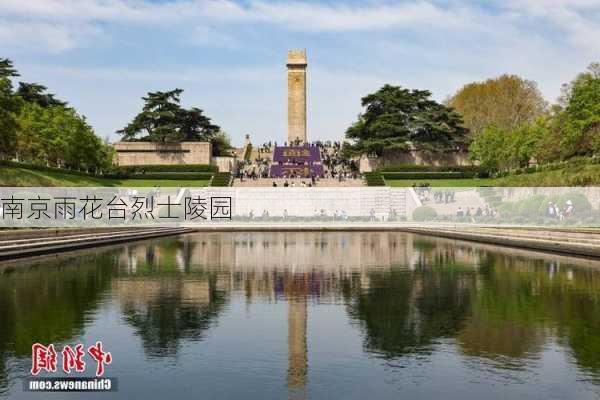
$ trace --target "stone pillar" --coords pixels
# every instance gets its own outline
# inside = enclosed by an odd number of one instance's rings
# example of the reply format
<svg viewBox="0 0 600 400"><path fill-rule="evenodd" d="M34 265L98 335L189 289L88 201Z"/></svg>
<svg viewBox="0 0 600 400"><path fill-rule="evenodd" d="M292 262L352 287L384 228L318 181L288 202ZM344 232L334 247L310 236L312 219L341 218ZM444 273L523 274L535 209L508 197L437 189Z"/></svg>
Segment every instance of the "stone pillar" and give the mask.
<svg viewBox="0 0 600 400"><path fill-rule="evenodd" d="M288 86L288 144L298 140L304 143L307 141L306 128L306 69L307 65L306 50L288 50L287 64Z"/></svg>

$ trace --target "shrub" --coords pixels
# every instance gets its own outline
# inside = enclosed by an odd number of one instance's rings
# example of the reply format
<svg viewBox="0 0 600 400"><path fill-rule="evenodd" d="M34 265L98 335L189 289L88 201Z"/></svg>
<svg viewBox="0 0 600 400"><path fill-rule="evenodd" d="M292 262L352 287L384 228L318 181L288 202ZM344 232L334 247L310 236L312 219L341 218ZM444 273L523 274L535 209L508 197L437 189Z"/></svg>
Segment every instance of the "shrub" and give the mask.
<svg viewBox="0 0 600 400"><path fill-rule="evenodd" d="M145 179L168 180L209 180L213 175L213 173L191 173L193 172L185 173L155 173L135 174L127 175L120 179Z"/></svg>
<svg viewBox="0 0 600 400"><path fill-rule="evenodd" d="M377 170L383 172L462 172L479 173L484 171L481 167L473 165L463 166L438 166L426 165L404 164L400 164L396 165L391 165L382 167Z"/></svg>
<svg viewBox="0 0 600 400"><path fill-rule="evenodd" d="M569 192L552 198L552 199L548 201L554 201L562 207L565 205L568 200L572 201L575 212L576 215L589 214L592 210L592 206L588 199L583 193L575 192Z"/></svg>
<svg viewBox="0 0 600 400"><path fill-rule="evenodd" d="M386 179L425 179L423 180L432 179L467 179L475 177L475 173L469 172L454 172L449 171L445 172L383 172L381 175Z"/></svg>
<svg viewBox="0 0 600 400"><path fill-rule="evenodd" d="M413 220L418 221L429 221L434 220L437 218L437 214L436 210L429 206L421 206L416 208L413 212Z"/></svg>
<svg viewBox="0 0 600 400"><path fill-rule="evenodd" d="M220 187L224 187L231 186L231 173L229 172L218 172L213 175L212 180L211 178L210 186Z"/></svg>
<svg viewBox="0 0 600 400"><path fill-rule="evenodd" d="M383 177L382 174L377 171L373 172L368 172L364 173L364 178L367 184L367 186L385 186L385 182Z"/></svg>
<svg viewBox="0 0 600 400"><path fill-rule="evenodd" d="M154 165L132 166L125 166L116 168L120 171L131 174L142 174L152 172L217 172L217 166L208 164L203 164L165 165L161 165L158 164Z"/></svg>
<svg viewBox="0 0 600 400"><path fill-rule="evenodd" d="M545 214L547 202L548 202L547 197L543 195L534 195L518 202L517 203L516 211L518 215L526 217L542 216Z"/></svg>

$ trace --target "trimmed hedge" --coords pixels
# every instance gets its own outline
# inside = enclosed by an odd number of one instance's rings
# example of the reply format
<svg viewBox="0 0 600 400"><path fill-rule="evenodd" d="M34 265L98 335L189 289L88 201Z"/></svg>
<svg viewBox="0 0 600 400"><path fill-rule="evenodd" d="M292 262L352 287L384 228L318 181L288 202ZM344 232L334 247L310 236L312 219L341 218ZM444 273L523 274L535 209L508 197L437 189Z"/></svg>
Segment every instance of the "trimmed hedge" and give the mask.
<svg viewBox="0 0 600 400"><path fill-rule="evenodd" d="M216 166L208 165L191 165L192 169L198 169L198 172L191 171L189 172L155 172L137 173L135 169L140 167L135 167L119 168L115 170L109 171L103 174L93 174L81 171L31 164L17 162L4 160L0 160L0 166L19 168L47 172L55 172L65 174L88 177L112 179L140 179L175 180L208 180L213 176L214 172L206 171L201 170L217 170ZM180 167L189 168L190 165L165 166L168 167L175 167L174 170ZM151 166L159 169L164 166Z"/></svg>
<svg viewBox="0 0 600 400"><path fill-rule="evenodd" d="M213 173L218 171L217 166L208 164L196 164L174 165L158 165L128 166L118 167L118 170L122 172L134 174L140 173L144 174L158 172L175 172L179 173L184 172L207 172Z"/></svg>
<svg viewBox="0 0 600 400"><path fill-rule="evenodd" d="M214 174L210 183L210 186L222 187L226 187L231 186L232 181L230 172L218 172Z"/></svg>
<svg viewBox="0 0 600 400"><path fill-rule="evenodd" d="M162 173L155 173L135 174L127 175L124 179L145 179L168 180L210 180L214 173L209 173L177 172L164 172Z"/></svg>
<svg viewBox="0 0 600 400"><path fill-rule="evenodd" d="M367 172L363 174L365 180L367 184L367 186L386 186L385 181L382 175L382 174L377 171L373 172Z"/></svg>
<svg viewBox="0 0 600 400"><path fill-rule="evenodd" d="M392 172L457 172L472 173L476 174L485 173L486 171L479 166L472 165L464 166L436 166L426 165L404 164L394 165L386 166L379 168L378 171L383 173Z"/></svg>
<svg viewBox="0 0 600 400"><path fill-rule="evenodd" d="M381 174L386 179L453 179L468 179L476 177L476 174L472 172L385 172Z"/></svg>

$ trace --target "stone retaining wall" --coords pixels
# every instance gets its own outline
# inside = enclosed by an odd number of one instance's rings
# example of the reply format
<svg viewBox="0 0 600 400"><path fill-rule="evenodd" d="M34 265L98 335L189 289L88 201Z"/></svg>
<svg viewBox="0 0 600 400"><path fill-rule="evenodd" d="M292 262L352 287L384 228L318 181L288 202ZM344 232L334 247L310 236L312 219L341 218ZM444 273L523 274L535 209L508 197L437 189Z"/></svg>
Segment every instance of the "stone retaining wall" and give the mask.
<svg viewBox="0 0 600 400"><path fill-rule="evenodd" d="M209 142L188 142L174 143L138 142L118 142L113 145L116 152L116 164L120 166L145 165L163 165L186 164L211 164L212 152L212 144Z"/></svg>
<svg viewBox="0 0 600 400"><path fill-rule="evenodd" d="M324 210L327 216L332 216L335 211L344 212L350 217L370 217L372 210L378 219L387 219L391 210L395 210L399 217L406 217L406 191L412 189L384 187L244 187L240 188L234 187L224 188L208 187L206 188L189 190L194 196L199 195L203 197L231 197L232 215L241 217L248 216L251 211L255 217L259 217L266 209L271 217L282 217L286 209L289 216L300 217L315 217L315 211Z"/></svg>

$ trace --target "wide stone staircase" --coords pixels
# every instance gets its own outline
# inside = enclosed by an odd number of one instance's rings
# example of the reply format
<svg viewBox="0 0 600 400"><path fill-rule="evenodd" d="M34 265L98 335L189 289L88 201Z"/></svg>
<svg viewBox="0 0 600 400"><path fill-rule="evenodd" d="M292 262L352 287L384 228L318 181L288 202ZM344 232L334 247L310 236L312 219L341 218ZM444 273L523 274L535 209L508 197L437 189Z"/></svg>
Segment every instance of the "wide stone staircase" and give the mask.
<svg viewBox="0 0 600 400"><path fill-rule="evenodd" d="M239 178L235 178L233 182L233 187L272 187L274 181L278 187L284 187L286 180L290 186L301 187L303 181L307 186L311 180L307 178L296 178L292 179L276 178L244 179L242 182ZM365 186L364 181L360 179L351 179L340 181L336 179L321 179L316 182L315 187L360 187Z"/></svg>
<svg viewBox="0 0 600 400"><path fill-rule="evenodd" d="M473 214L475 210L479 207L483 209L485 207L486 203L485 199L481 197L477 191L473 189L468 189L466 190L454 190L454 200L448 203L436 203L433 198L433 193L429 195L429 200L422 202L422 205L431 207L436 210L438 215L455 215L459 207L464 211L466 211L467 207L472 209L471 212Z"/></svg>

